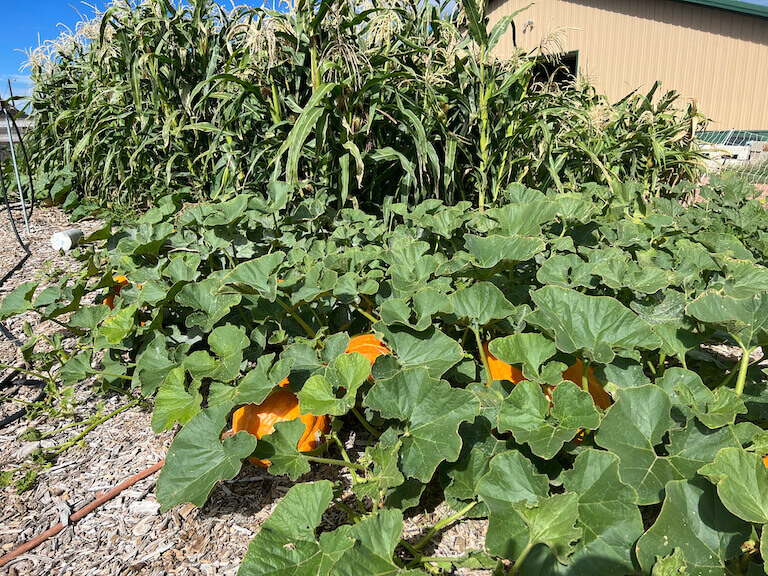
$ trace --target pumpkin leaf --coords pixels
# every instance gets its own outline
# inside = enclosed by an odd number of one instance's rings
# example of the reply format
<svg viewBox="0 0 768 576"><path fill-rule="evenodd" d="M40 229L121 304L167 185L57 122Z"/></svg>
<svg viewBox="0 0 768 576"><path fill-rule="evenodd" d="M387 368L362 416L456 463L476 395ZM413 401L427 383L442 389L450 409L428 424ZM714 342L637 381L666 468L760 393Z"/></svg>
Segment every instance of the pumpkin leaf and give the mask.
<svg viewBox="0 0 768 576"><path fill-rule="evenodd" d="M87 328L90 332L95 332L102 321L109 316L110 310L108 306L101 304L100 305L84 307L79 309L70 316L69 324L74 327Z"/></svg>
<svg viewBox="0 0 768 576"><path fill-rule="evenodd" d="M401 371L389 379L377 381L365 398L364 405L379 412L382 417L403 421L404 427L400 452L400 469L405 476L428 482L440 462L446 460L450 462L458 458L461 448L461 439L458 433L459 425L465 421L472 421L480 411L480 403L473 394L464 390L451 387L447 382L433 378L425 368L414 368Z"/></svg>
<svg viewBox="0 0 768 576"><path fill-rule="evenodd" d="M93 374L94 370L92 366L93 354L93 350L83 350L70 358L60 369L59 374L62 384L67 385L72 385L77 384L85 380Z"/></svg>
<svg viewBox="0 0 768 576"><path fill-rule="evenodd" d="M358 390L370 375L371 367L370 363L362 354L356 353L338 355L331 365L327 367L324 375L316 375L309 378L297 394L303 414L310 413L337 416L345 415L355 405Z"/></svg>
<svg viewBox="0 0 768 576"><path fill-rule="evenodd" d="M354 541L352 546L345 550L338 563L334 566L333 573L342 576L358 576L362 574L374 574L378 576L386 576L405 575L409 576L426 575L423 571L407 570L401 570L393 561L394 552L403 531L403 517L401 510L382 510L364 519L350 528L346 536Z"/></svg>
<svg viewBox="0 0 768 576"><path fill-rule="evenodd" d="M397 430L389 427L381 436L378 443L370 449L369 457L373 465L373 474L364 480L366 482L358 483L353 487L353 491L359 496L367 496L375 500L383 498L389 489L402 485L405 479L398 467L399 451L402 445L402 439L398 437Z"/></svg>
<svg viewBox="0 0 768 576"><path fill-rule="evenodd" d="M741 445L733 430L729 426L712 431L691 419L683 429L677 429L670 413L672 406L669 396L658 386L648 384L638 387L619 390L617 402L610 407L595 437L595 443L619 456L620 462L619 469L622 480L637 490L639 504L651 504L661 501L665 484L669 481L693 478L700 467L713 459L718 450L724 447ZM662 437L669 432L669 444L663 446ZM666 455L658 455L657 448L662 448Z"/></svg>
<svg viewBox="0 0 768 576"><path fill-rule="evenodd" d="M315 533L320 524L323 514L328 507L333 497L331 481L324 480L319 482L297 484L291 487L272 513L262 525L258 533L251 541L237 576L264 576L280 574L292 574L296 576L327 576L346 549L352 546L353 542L345 537L350 526L344 526L333 532L323 533L318 541Z"/></svg>
<svg viewBox="0 0 768 576"><path fill-rule="evenodd" d="M499 320L507 317L515 313L517 308L509 302L499 288L488 282L479 282L450 295L450 300L454 313L462 323L466 323L470 325L485 326L493 320Z"/></svg>
<svg viewBox="0 0 768 576"><path fill-rule="evenodd" d="M489 510L489 525L486 540L486 547L490 553L513 560L517 558L529 542L527 538L514 533L524 532L525 524L515 511L515 506L521 503L532 505L548 496L549 484L547 477L536 472L532 464L519 451L508 451L497 455L490 461L489 470L481 479L477 486L477 493L482 498Z"/></svg>
<svg viewBox="0 0 768 576"><path fill-rule="evenodd" d="M185 325L189 328L199 327L202 331L207 333L213 330L214 326L235 306L240 303L242 297L238 294L217 294L219 283L215 278L207 278L201 282L186 284L175 297L176 302L193 310L186 318Z"/></svg>
<svg viewBox="0 0 768 576"><path fill-rule="evenodd" d="M571 289L554 286L547 286L530 294L537 307L525 320L554 335L558 349L570 354L577 353L582 354L593 361L606 364L612 361L617 350L631 350L636 348L657 349L661 346L661 342L649 325L615 299L601 296L588 296Z"/></svg>
<svg viewBox="0 0 768 576"><path fill-rule="evenodd" d="M741 553L741 545L749 538L751 527L728 511L718 499L714 488L701 478L692 481L679 480L669 482L665 487L666 496L660 513L654 524L639 540L636 547L637 557L644 572L648 573L658 557L668 556L677 548L685 557L687 573L696 576L725 575L724 563Z"/></svg>
<svg viewBox="0 0 768 576"><path fill-rule="evenodd" d="M706 291L686 306L686 313L710 325L714 328L723 330L733 337L742 349L749 350L757 346L768 344L768 292L759 292L748 298L736 298L711 291Z"/></svg>
<svg viewBox="0 0 768 576"><path fill-rule="evenodd" d="M132 385L141 387L142 394L149 397L162 383L175 364L170 358L167 346L166 337L161 334L157 334L150 342L144 350L138 356L135 369L133 375Z"/></svg>
<svg viewBox="0 0 768 576"><path fill-rule="evenodd" d="M269 471L273 474L280 475L287 475L290 479L295 480L300 476L310 471L311 467L308 461L297 448L306 428L304 422L297 418L293 420L275 423L274 433L262 437L258 442L253 455L260 459L270 461Z"/></svg>
<svg viewBox="0 0 768 576"><path fill-rule="evenodd" d="M472 423L463 423L459 430L462 440L462 451L456 462L444 465L442 469L450 480L444 491L448 503L457 510L464 507L468 501L474 501L478 500L477 487L478 483L489 470L490 462L496 455L509 450L515 446L513 440L499 440L491 432L494 427L490 421L481 415ZM486 505L482 502L470 512L473 517L488 515Z"/></svg>
<svg viewBox="0 0 768 576"><path fill-rule="evenodd" d="M763 458L757 454L746 451L738 447L720 449L713 461L699 469L699 473L709 479L717 488L718 495L723 504L731 513L748 522L760 524L768 523L768 468L764 465Z"/></svg>
<svg viewBox="0 0 768 576"><path fill-rule="evenodd" d="M557 385L552 392L552 409L538 382L524 380L516 385L508 397L504 399L499 415L499 431L511 431L519 444L527 443L535 455L545 459L551 459L559 452L564 443L574 438L579 429L596 429L600 423L600 413L589 394L571 382L563 382Z"/></svg>
<svg viewBox="0 0 768 576"><path fill-rule="evenodd" d="M113 315L106 318L103 322L99 330L109 344L119 344L135 327L135 315L137 310L136 306L132 305L119 310Z"/></svg>
<svg viewBox="0 0 768 576"><path fill-rule="evenodd" d="M241 364L243 360L243 350L251 343L242 327L227 324L213 329L208 337L208 343L212 351L219 356L219 364L212 377L226 382L234 380L239 375Z"/></svg>
<svg viewBox="0 0 768 576"><path fill-rule="evenodd" d="M398 326L389 327L380 322L374 326L375 331L381 333L403 367L422 366L428 370L430 376L437 378L441 376L450 368L459 362L463 357L461 346L453 339L433 327L421 332L417 332L409 328Z"/></svg>
<svg viewBox="0 0 768 576"><path fill-rule="evenodd" d="M240 470L243 459L252 453L256 445L256 438L244 431L221 441L221 434L227 422L227 417L234 407L230 402L203 410L190 419L173 440L157 483L157 497L164 512L183 502L190 502L198 506L202 506L218 481L232 479Z"/></svg>
<svg viewBox="0 0 768 576"><path fill-rule="evenodd" d="M173 427L176 422L184 425L196 414L200 411L203 398L199 391L199 382L191 386L187 391L185 369L177 366L168 373L158 391L155 401L155 406L152 416L151 424L154 432L159 433Z"/></svg>
<svg viewBox="0 0 768 576"><path fill-rule="evenodd" d="M532 553L522 574L545 574L577 576L599 574L603 576L621 576L634 572L631 549L644 530L641 515L636 505L637 494L634 489L622 482L619 476L619 458L608 452L589 449L578 455L571 470L562 474L563 485L569 493L579 494L577 527L582 528L582 537L578 542L567 566L561 565L550 551L542 547Z"/></svg>
<svg viewBox="0 0 768 576"><path fill-rule="evenodd" d="M0 319L6 319L12 316L21 314L32 308L32 301L35 291L41 282L25 282L20 284L15 288L4 298L0 307Z"/></svg>
<svg viewBox="0 0 768 576"><path fill-rule="evenodd" d="M534 505L522 500L509 503L493 497L485 500L490 512L488 532L486 538L486 547L492 554L516 561L535 546L545 545L560 563L565 563L573 550L575 542L582 537L582 529L575 526L578 516L578 494L572 493L539 497ZM488 476L496 473L492 462L491 472L481 481L479 488L484 499L490 489L490 484L484 484ZM523 560L522 569L526 567L528 560ZM501 458L504 454L495 457Z"/></svg>
<svg viewBox="0 0 768 576"><path fill-rule="evenodd" d="M508 236L495 235L479 236L469 234L465 236L466 248L474 258L475 265L480 268L488 269L496 267L500 262L509 265L528 260L545 249L545 242L539 238L512 235Z"/></svg>
<svg viewBox="0 0 768 576"><path fill-rule="evenodd" d="M277 268L285 259L285 254L281 252L274 252L238 265L222 279L220 292L236 292L244 294L258 294L271 302L275 300L278 281L277 275L274 273Z"/></svg>
<svg viewBox="0 0 768 576"><path fill-rule="evenodd" d="M537 379L541 378L539 371L542 364L556 354L557 350L555 343L544 335L535 333L519 333L493 340L489 345L490 352L501 361L511 365L522 365L522 372L527 379Z"/></svg>
<svg viewBox="0 0 768 576"><path fill-rule="evenodd" d="M289 358L274 362L275 354L267 354L259 357L256 366L252 367L240 381L236 387L226 385L219 382L212 382L208 399L209 405L227 402L231 402L237 405L262 403L267 397L288 375L295 359Z"/></svg>

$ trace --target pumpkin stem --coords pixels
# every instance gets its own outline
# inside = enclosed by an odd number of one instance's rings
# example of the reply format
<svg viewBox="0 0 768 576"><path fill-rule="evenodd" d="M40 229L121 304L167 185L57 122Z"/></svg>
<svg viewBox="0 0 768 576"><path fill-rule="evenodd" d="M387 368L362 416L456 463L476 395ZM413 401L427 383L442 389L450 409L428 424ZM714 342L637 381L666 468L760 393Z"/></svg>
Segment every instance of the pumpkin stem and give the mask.
<svg viewBox="0 0 768 576"><path fill-rule="evenodd" d="M344 467L348 467L355 470L362 471L366 469L363 465L350 462L346 462L342 460L320 457L308 455L303 455L308 461L327 464Z"/></svg>
<svg viewBox="0 0 768 576"><path fill-rule="evenodd" d="M316 332L295 312L295 309L289 306L280 298L276 298L276 300L280 306L284 308L294 319L309 335L314 340L317 336Z"/></svg>
<svg viewBox="0 0 768 576"><path fill-rule="evenodd" d="M439 522L429 529L425 535L414 547L417 551L426 546L434 535L445 527L451 524L462 517L477 505L476 501L467 505L459 511Z"/></svg>
<svg viewBox="0 0 768 576"><path fill-rule="evenodd" d="M472 329L473 333L474 333L481 360L485 369L487 380L488 383L492 382L493 378L491 372L487 357L485 353L479 331L477 327L473 326Z"/></svg>
<svg viewBox="0 0 768 576"><path fill-rule="evenodd" d="M359 411L358 409L353 407L351 411L353 414L360 422L363 426L370 434L376 438L380 437L381 433L374 428L364 417Z"/></svg>
<svg viewBox="0 0 768 576"><path fill-rule="evenodd" d="M735 391L740 397L742 394L745 386L746 380L747 370L749 365L750 355L753 349L748 350L746 349L742 349L743 353L742 354Z"/></svg>
<svg viewBox="0 0 768 576"><path fill-rule="evenodd" d="M379 320L369 313L354 303L350 305L358 312L364 316L372 323L377 323Z"/></svg>

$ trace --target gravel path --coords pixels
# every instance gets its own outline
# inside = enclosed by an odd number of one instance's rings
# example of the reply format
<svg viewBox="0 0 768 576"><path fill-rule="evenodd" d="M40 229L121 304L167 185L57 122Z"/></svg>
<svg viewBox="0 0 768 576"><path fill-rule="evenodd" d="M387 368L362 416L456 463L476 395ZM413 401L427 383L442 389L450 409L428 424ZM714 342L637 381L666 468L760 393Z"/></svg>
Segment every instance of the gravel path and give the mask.
<svg viewBox="0 0 768 576"><path fill-rule="evenodd" d="M270 475L247 462L234 480L220 483L202 509L187 504L162 514L154 495L156 476L141 481L75 524L0 570L0 574L45 576L94 575L211 575L234 576L252 537L290 487L291 481ZM41 470L31 490L20 493L12 485L0 490L0 556L52 526L108 489L163 459L174 433L153 434L150 424L151 408L136 406L117 415L86 436L84 441L62 454L50 467ZM52 418L43 413L0 429L0 473L28 463L34 451L67 441L82 430L82 426L69 428L41 441L23 441L18 437L31 426L43 433L55 431L64 425L82 421L95 414L107 414L126 404L124 396L95 394L87 380L76 387L63 415ZM0 289L0 299L21 282L39 279L41 272L75 265L71 258L57 254L49 247L51 233L73 227L64 213L56 208L37 209L31 223L32 234L22 233L33 254L20 269ZM445 531L426 552L440 556L460 556L467 550L481 548L487 526L485 520L463 522ZM451 513L442 503L406 520L405 538L417 540L427 523L431 524ZM0 225L0 272L5 273L23 254L6 222ZM52 333L60 329L57 325L38 324L35 315L30 313L5 323L14 335L24 341L24 321L28 321L36 333ZM0 362L16 365L21 359L16 347L0 336ZM305 480L339 477L336 468L316 464ZM99 221L91 220L75 224L88 233L100 228ZM326 515L324 528L332 528L343 521L339 516ZM463 575L488 575L489 571L459 571Z"/></svg>

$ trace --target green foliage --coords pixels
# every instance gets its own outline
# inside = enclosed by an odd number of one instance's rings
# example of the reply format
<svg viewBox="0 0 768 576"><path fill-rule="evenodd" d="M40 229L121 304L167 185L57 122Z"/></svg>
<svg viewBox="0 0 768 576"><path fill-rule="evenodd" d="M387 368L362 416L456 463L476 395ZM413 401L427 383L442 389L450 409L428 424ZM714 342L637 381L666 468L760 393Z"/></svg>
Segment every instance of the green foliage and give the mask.
<svg viewBox="0 0 768 576"><path fill-rule="evenodd" d="M368 566L393 575L431 566L446 570L464 560L428 560L418 544L399 542L403 515L418 505L427 485L438 487L457 516L488 517L487 561L507 559L520 574L631 574L637 561L646 574L684 567L692 573L744 573L755 558L739 548L766 525L762 486L768 477L762 458L768 451L761 429L768 411L764 374L741 362L726 368L745 377L744 392L696 342L705 340L761 342L764 319L750 307L762 305L761 275L768 257L766 216L743 220L757 202L716 180L703 194L721 193L721 203L683 207L671 200L645 196L639 186L616 196L608 187L588 186L567 195L510 187L506 207L483 212L429 201L410 208L393 203L382 220L355 209L334 210L334 198L324 193L309 197L290 184L281 185L277 205L258 197L189 205L182 196L169 196L132 226L87 240L76 256L85 264L40 293L36 284L21 285L0 306L4 317L33 312L79 331L79 344L60 372L69 384L93 375L110 385L131 387L154 399L153 427L158 431L181 424L156 487L164 510L186 501L202 505L219 480L235 478L247 456L271 460L270 472L299 480L317 462L348 467L352 483L317 489L320 508L299 532L265 525L243 563L243 574L268 572L267 555L286 568L308 562L310 573L353 574ZM259 441L247 433L225 436L231 414L242 405L263 402L287 377L304 413L329 414L335 423L323 446L310 454L296 448L306 429L299 419L281 423ZM509 215L533 201L549 205L535 220L537 249L525 253L489 252L478 258L477 238L511 238ZM664 287L653 293L638 288L635 275L606 273L606 261L664 271ZM527 379L516 386L487 377L481 346L486 341L493 355L521 370ZM351 335L375 332L391 352L371 361L359 353L345 354ZM353 525L317 535L315 517L331 505L343 508ZM590 364L590 383L563 381L563 370L581 358ZM367 436L367 448L348 454L344 440L350 431ZM344 488L377 512L361 514L341 501ZM592 403L593 386L603 386L614 403L605 411ZM128 280L110 308L102 304L118 273ZM592 207L578 223L569 219L575 204ZM731 290L727 308L703 305ZM719 251L739 246L739 261ZM278 508L295 517L290 499ZM679 351L674 360L665 357L668 344ZM750 286L733 274L755 279ZM46 356L46 370L57 364Z"/></svg>

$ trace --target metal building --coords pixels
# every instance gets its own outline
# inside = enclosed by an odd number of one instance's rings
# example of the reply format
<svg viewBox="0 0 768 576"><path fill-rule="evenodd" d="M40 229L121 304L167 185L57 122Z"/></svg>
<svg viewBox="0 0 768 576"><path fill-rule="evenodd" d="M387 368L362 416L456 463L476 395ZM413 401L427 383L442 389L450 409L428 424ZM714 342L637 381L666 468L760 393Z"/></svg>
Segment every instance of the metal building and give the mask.
<svg viewBox="0 0 768 576"><path fill-rule="evenodd" d="M588 78L614 102L635 89L648 90L657 79L664 90L677 90L682 96L695 100L701 112L711 119L709 130L768 130L768 7L739 0L539 0L515 18L517 46L526 50L536 49L543 41L553 45L553 37L561 40L558 50L564 54L566 64ZM489 0L487 12L491 26L502 17L529 4L529 0ZM508 55L514 50L512 33L508 32L496 49L503 55Z"/></svg>

